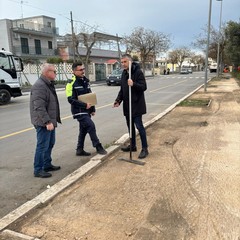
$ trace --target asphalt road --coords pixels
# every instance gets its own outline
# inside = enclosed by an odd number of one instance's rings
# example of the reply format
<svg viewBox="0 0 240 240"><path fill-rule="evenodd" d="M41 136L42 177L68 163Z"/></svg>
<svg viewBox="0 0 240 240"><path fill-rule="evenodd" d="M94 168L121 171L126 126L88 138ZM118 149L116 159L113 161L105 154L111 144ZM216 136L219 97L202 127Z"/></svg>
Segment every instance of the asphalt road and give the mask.
<svg viewBox="0 0 240 240"><path fill-rule="evenodd" d="M33 178L33 158L35 149L36 135L29 118L29 93L23 96L12 100L11 104L4 106L0 106L0 150L1 154L0 163L0 190L1 194L0 203L0 218L45 190L49 185L51 186L87 162L89 158L82 158L75 156L75 151L78 133L78 125L77 121L72 119L70 111L70 106L66 99L65 92L59 89L58 94L60 103L62 120L63 124L57 128L57 141L53 151L53 164L62 166L61 171L54 172L52 178L46 179ZM204 71L186 75L173 75L157 76L147 79L148 89L146 92L146 98L148 113L143 117L145 123L191 92L199 86L204 83ZM127 132L125 120L122 114L122 109L121 105L118 109L112 107L113 102L117 95L119 88L118 86L108 86L104 84L93 84L92 90L97 93L98 103L96 116L94 116L94 120L99 138L104 146L109 146ZM95 155L95 150L91 145L89 138L87 136L85 149Z"/></svg>

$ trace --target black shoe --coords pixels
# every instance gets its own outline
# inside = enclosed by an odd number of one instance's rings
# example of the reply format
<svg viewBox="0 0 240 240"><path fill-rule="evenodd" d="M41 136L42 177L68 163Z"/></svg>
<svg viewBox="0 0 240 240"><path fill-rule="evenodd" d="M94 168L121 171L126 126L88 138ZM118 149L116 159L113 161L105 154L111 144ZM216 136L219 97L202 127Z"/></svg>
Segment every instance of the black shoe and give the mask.
<svg viewBox="0 0 240 240"><path fill-rule="evenodd" d="M102 155L106 155L107 153L107 152L102 146L100 142L96 147L97 153Z"/></svg>
<svg viewBox="0 0 240 240"><path fill-rule="evenodd" d="M88 152L87 152L82 149L77 149L76 154L78 156L89 156L92 154Z"/></svg>
<svg viewBox="0 0 240 240"><path fill-rule="evenodd" d="M124 152L129 152L130 150L130 145L126 146L128 147L123 147L120 149ZM135 146L136 147L132 147L132 152L136 152L137 151L137 147Z"/></svg>
<svg viewBox="0 0 240 240"><path fill-rule="evenodd" d="M44 168L44 170L45 172L54 171L60 170L61 168L62 167L58 166L51 165L50 167L46 168Z"/></svg>
<svg viewBox="0 0 240 240"><path fill-rule="evenodd" d="M143 148L140 153L138 157L140 159L146 158L149 153L147 148Z"/></svg>
<svg viewBox="0 0 240 240"><path fill-rule="evenodd" d="M34 177L45 178L51 177L52 175L53 174L44 171L40 171L42 172L34 173Z"/></svg>

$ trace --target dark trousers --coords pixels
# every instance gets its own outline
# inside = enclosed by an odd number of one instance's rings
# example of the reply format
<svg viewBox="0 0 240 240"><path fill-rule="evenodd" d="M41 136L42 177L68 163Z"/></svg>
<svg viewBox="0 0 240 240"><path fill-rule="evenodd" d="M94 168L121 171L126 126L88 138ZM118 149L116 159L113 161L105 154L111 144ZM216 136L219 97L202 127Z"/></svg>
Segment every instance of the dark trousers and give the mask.
<svg viewBox="0 0 240 240"><path fill-rule="evenodd" d="M44 169L45 168L51 167L52 163L51 165L52 160L51 155L52 150L55 143L55 129L51 131L49 131L45 128L47 127L36 126L37 139L37 143L36 148L34 160L34 173L38 173Z"/></svg>
<svg viewBox="0 0 240 240"><path fill-rule="evenodd" d="M147 141L145 128L144 128L142 120L142 114L141 116L133 117L132 120L132 147L135 147L136 145L136 136L135 125L137 129L138 129L141 141L142 147L143 148L147 148L148 146ZM128 128L130 134L130 125L129 116L125 116L126 117L126 121Z"/></svg>
<svg viewBox="0 0 240 240"><path fill-rule="evenodd" d="M84 147L85 138L87 134L88 133L92 142L93 147L95 147L100 143L96 133L96 130L94 122L92 120L90 115L86 114L86 115L80 117L82 118L78 119L79 125L79 133L78 140L77 149L83 149Z"/></svg>

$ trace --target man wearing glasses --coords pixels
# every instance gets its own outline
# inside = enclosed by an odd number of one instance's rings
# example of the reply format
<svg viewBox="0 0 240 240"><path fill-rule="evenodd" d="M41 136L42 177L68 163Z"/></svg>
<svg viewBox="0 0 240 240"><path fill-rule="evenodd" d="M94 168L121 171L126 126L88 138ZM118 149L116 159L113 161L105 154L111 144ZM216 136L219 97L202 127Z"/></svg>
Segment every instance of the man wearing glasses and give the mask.
<svg viewBox="0 0 240 240"><path fill-rule="evenodd" d="M44 64L42 70L41 76L31 88L30 101L30 111L31 121L34 126L36 130L37 136L37 142L34 160L34 176L36 177L45 178L53 176L49 171L56 171L60 169L60 166L54 166L52 163L51 153L55 142L55 128L57 127L57 123L61 123L60 114L59 104L57 95L55 90L54 83L56 73L54 65L50 64Z"/></svg>
<svg viewBox="0 0 240 240"><path fill-rule="evenodd" d="M92 142L93 147L95 147L98 154L105 155L107 152L102 146L96 133L95 125L90 116L95 116L95 106L93 106L89 103L86 103L79 100L79 96L92 92L91 91L89 80L85 77L84 73L84 65L81 63L74 63L72 66L73 73L73 77L71 81L67 84L66 89L66 94L68 101L71 105L71 109L73 118L78 120L79 124L79 131L78 142L76 152L76 156L90 156L91 153L84 151L84 144L86 135L89 134Z"/></svg>

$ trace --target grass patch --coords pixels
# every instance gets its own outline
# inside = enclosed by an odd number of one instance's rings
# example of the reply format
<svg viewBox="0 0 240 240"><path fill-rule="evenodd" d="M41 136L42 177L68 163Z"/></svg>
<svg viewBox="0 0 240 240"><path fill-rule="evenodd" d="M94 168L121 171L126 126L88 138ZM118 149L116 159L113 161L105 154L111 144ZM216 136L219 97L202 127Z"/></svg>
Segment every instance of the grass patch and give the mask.
<svg viewBox="0 0 240 240"><path fill-rule="evenodd" d="M212 78L211 81L219 81L223 79L223 77L221 76L218 77L216 76Z"/></svg>
<svg viewBox="0 0 240 240"><path fill-rule="evenodd" d="M110 147L111 146L113 145L111 144L105 144L104 147L106 149Z"/></svg>
<svg viewBox="0 0 240 240"><path fill-rule="evenodd" d="M210 102L210 100L208 99L186 99L184 100L177 105L178 106L192 106L201 107L208 106Z"/></svg>

